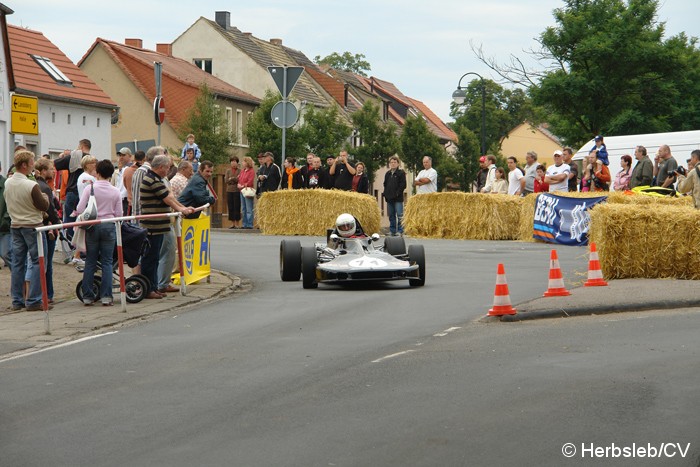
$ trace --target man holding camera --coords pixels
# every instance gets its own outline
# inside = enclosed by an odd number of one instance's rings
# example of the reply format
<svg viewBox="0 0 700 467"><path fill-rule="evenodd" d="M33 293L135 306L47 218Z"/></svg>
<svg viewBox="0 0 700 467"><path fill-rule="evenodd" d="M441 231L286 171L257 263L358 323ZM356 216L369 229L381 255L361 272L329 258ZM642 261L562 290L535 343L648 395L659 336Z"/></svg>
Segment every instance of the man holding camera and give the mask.
<svg viewBox="0 0 700 467"><path fill-rule="evenodd" d="M675 183L675 172L678 167L677 161L673 157L669 145L663 145L659 147L658 153L659 159L655 186L659 186L665 188L673 188L673 184Z"/></svg>
<svg viewBox="0 0 700 467"><path fill-rule="evenodd" d="M356 171L355 167L348 161L348 152L344 150L340 151L339 155L334 161L329 170L329 175L335 179L335 188L346 191L352 191L352 181Z"/></svg>
<svg viewBox="0 0 700 467"><path fill-rule="evenodd" d="M692 192L695 208L700 210L700 150L695 150L691 152L691 158L687 173L683 167L679 167L677 171L676 171L678 179L678 192L685 193Z"/></svg>

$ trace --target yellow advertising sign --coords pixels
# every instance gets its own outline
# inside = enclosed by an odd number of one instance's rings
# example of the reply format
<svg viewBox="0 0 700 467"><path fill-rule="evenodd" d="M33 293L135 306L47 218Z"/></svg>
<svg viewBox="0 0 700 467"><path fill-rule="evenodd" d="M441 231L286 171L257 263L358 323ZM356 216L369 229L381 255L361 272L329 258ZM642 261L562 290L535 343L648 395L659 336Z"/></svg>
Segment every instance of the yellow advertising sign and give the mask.
<svg viewBox="0 0 700 467"><path fill-rule="evenodd" d="M202 213L198 219L182 219L182 246L184 269L184 276L185 284L190 284L196 282L209 276L211 272L210 255L210 217Z"/></svg>
<svg viewBox="0 0 700 467"><path fill-rule="evenodd" d="M11 132L17 134L25 134L38 135L39 131L38 106L38 98L34 97L15 94L11 96Z"/></svg>

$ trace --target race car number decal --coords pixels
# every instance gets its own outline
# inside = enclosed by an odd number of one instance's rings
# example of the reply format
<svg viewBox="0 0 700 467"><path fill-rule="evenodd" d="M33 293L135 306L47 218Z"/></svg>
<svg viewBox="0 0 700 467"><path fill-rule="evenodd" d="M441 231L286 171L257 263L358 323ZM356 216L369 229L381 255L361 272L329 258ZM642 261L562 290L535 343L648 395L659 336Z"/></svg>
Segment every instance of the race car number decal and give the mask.
<svg viewBox="0 0 700 467"><path fill-rule="evenodd" d="M383 267L388 266L386 262L380 259L364 256L350 261L348 263L350 267L365 268L372 268Z"/></svg>

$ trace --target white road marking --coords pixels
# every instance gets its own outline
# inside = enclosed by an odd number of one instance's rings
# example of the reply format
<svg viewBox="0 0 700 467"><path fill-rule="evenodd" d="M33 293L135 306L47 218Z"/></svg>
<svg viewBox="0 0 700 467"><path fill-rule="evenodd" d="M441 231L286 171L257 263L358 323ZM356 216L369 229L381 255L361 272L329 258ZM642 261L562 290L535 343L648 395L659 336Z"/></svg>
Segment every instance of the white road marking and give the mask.
<svg viewBox="0 0 700 467"><path fill-rule="evenodd" d="M89 336L72 341L28 352L23 354L17 355L3 359L0 359L0 363L2 363L13 360L37 354L50 350L54 350L60 348L65 347L79 343L106 336L117 333L118 331L109 332L92 336Z"/></svg>
<svg viewBox="0 0 700 467"><path fill-rule="evenodd" d="M443 337L456 330L461 329L461 327L453 327L446 329L446 330L439 333L434 334L433 337Z"/></svg>
<svg viewBox="0 0 700 467"><path fill-rule="evenodd" d="M410 353L417 351L415 350L408 350L404 351L388 355L372 361L371 363L377 363L393 358Z"/></svg>

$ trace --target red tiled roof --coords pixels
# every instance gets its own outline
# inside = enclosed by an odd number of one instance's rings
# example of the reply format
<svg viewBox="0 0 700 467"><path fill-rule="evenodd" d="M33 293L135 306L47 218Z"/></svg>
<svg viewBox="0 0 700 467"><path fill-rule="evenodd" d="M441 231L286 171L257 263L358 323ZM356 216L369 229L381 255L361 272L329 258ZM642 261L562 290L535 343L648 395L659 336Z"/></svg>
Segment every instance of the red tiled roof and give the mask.
<svg viewBox="0 0 700 467"><path fill-rule="evenodd" d="M99 44L124 72L150 103L154 100L156 93L154 75L154 62L161 62L163 66L162 71L161 92L167 108L169 122L176 128L185 120L186 112L192 107L198 96L200 86L205 83L213 94L232 100L256 105L260 103L260 99L237 88L202 70L193 64L181 59L145 49L130 46L98 38L79 63L83 62Z"/></svg>
<svg viewBox="0 0 700 467"><path fill-rule="evenodd" d="M107 107L117 107L116 103L79 68L71 62L68 57L40 32L11 25L7 27L12 64L12 68L15 85L14 91L65 100ZM47 58L60 69L62 73L72 81L72 85L58 84L30 55L35 55Z"/></svg>
<svg viewBox="0 0 700 467"><path fill-rule="evenodd" d="M408 97L414 108L421 112L426 119L437 129L436 135L442 139L457 142L457 134L452 130L436 115L423 103L412 98Z"/></svg>

